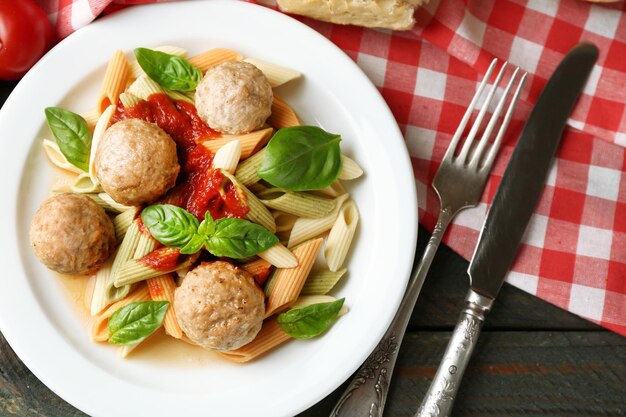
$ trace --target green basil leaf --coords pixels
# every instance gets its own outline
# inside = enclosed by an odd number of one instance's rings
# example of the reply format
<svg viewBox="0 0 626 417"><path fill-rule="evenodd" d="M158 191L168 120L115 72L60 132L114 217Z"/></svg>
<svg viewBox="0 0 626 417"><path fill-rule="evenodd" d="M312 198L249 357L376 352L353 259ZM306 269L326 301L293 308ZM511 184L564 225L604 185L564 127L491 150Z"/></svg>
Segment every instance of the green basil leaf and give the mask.
<svg viewBox="0 0 626 417"><path fill-rule="evenodd" d="M142 341L160 327L164 318L166 312L169 305L169 301L146 301L144 302L133 302L119 309L110 316L108 323L109 339L109 343L116 344L136 344Z"/></svg>
<svg viewBox="0 0 626 417"><path fill-rule="evenodd" d="M193 91L202 78L202 72L183 58L158 51L151 50L146 48L138 48L134 51L138 62L141 67L148 76L162 86L173 90L184 91Z"/></svg>
<svg viewBox="0 0 626 417"><path fill-rule="evenodd" d="M209 211L208 210L205 214L205 220L203 220L198 228L198 234L206 237L211 235L215 233L215 223Z"/></svg>
<svg viewBox="0 0 626 417"><path fill-rule="evenodd" d="M243 258L257 254L269 248L279 242L278 238L268 230L261 226L242 219L226 218L215 220L215 230L213 234L206 237L205 248L215 256L223 256L233 258Z"/></svg>
<svg viewBox="0 0 626 417"><path fill-rule="evenodd" d="M89 163L92 134L84 118L77 114L57 107L47 107L45 111L47 122L55 138L61 152L71 164L81 169L86 172L89 170Z"/></svg>
<svg viewBox="0 0 626 417"><path fill-rule="evenodd" d="M340 299L332 302L313 304L305 307L293 309L279 315L277 321L282 330L290 336L294 338L305 339L312 338L321 334L335 321L343 305L345 298Z"/></svg>
<svg viewBox="0 0 626 417"><path fill-rule="evenodd" d="M149 230L153 237L165 246L181 249L187 246L197 234L198 228L198 220L191 214L182 208L168 204L147 206L142 212L141 217L142 221Z"/></svg>
<svg viewBox="0 0 626 417"><path fill-rule="evenodd" d="M265 148L263 160L258 172L259 177L273 185L287 190L296 191L318 190L326 187L333 183L341 173L342 161L339 143L341 139L339 135L329 133L316 126L295 126L278 130Z"/></svg>
<svg viewBox="0 0 626 417"><path fill-rule="evenodd" d="M202 249L204 245L205 241L205 236L198 234L194 234L186 245L180 249L180 253L185 255L189 255L194 254Z"/></svg>

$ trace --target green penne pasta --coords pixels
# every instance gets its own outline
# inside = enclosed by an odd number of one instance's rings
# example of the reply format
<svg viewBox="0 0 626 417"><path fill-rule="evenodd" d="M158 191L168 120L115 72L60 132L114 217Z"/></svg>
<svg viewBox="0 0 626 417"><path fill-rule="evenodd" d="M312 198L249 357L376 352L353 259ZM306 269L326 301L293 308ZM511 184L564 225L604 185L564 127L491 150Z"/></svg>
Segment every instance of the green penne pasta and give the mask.
<svg viewBox="0 0 626 417"><path fill-rule="evenodd" d="M302 295L324 295L328 293L348 270L344 268L334 272L329 270L316 272L311 273L307 279L301 292Z"/></svg>
<svg viewBox="0 0 626 417"><path fill-rule="evenodd" d="M71 191L75 193L87 194L98 193L103 191L100 186L93 183L91 178L88 173L82 173L76 178L74 182L70 187Z"/></svg>
<svg viewBox="0 0 626 417"><path fill-rule="evenodd" d="M136 215L137 209L132 209L123 212L117 215L113 220L116 236L118 243L122 241L134 219Z"/></svg>
<svg viewBox="0 0 626 417"><path fill-rule="evenodd" d="M195 100L194 100L193 96L191 96L182 92L168 89L164 89L165 93L169 97L173 100L179 100L187 102L191 104L195 104Z"/></svg>
<svg viewBox="0 0 626 417"><path fill-rule="evenodd" d="M259 168L262 164L264 153L264 149L259 151L239 164L235 173L235 175L240 182L245 186L248 187L257 182L261 180L257 173Z"/></svg>
<svg viewBox="0 0 626 417"><path fill-rule="evenodd" d="M276 229L275 220L271 213L262 202L233 175L226 171L222 171L223 175L232 182L239 192L243 194L244 198L247 202L250 209L246 216L246 219L262 226L269 230L270 232L275 233Z"/></svg>
<svg viewBox="0 0 626 417"><path fill-rule="evenodd" d="M129 108L132 107L141 101L141 98L129 93L121 93L119 97L119 99L122 104L125 108Z"/></svg>
<svg viewBox="0 0 626 417"><path fill-rule="evenodd" d="M276 188L272 188L265 191L260 192L258 196L262 203L271 208L295 215L299 217L310 218L320 218L332 213L336 206L336 201L302 192L296 192L286 191Z"/></svg>
<svg viewBox="0 0 626 417"><path fill-rule="evenodd" d="M133 84L128 88L127 92L145 100L153 94L165 94L165 90L157 83L144 74L137 78Z"/></svg>

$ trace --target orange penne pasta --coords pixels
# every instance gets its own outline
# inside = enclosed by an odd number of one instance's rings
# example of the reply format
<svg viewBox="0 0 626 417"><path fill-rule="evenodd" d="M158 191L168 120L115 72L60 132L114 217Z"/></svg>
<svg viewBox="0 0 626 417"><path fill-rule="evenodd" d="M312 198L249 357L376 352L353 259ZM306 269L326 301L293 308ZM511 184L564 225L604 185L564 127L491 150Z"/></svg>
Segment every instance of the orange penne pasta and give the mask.
<svg viewBox="0 0 626 417"><path fill-rule="evenodd" d="M263 259L260 259L247 263L240 267L245 270L253 276L258 285L263 285L270 273L272 268L272 264L267 261Z"/></svg>
<svg viewBox="0 0 626 417"><path fill-rule="evenodd" d="M101 114L109 105L117 103L119 96L126 88L130 72L129 64L123 52L119 50L114 53L114 54L107 67L104 79L97 104L97 109Z"/></svg>
<svg viewBox="0 0 626 417"><path fill-rule="evenodd" d="M276 129L285 128L283 127L300 126L301 124L299 118L293 109L281 98L274 93L270 116L267 121L268 124Z"/></svg>
<svg viewBox="0 0 626 417"><path fill-rule="evenodd" d="M290 339L290 336L285 333L278 325L276 317L273 317L264 321L262 328L254 340L246 345L238 349L224 352L219 352L222 356L230 360L241 363L246 362L258 357Z"/></svg>
<svg viewBox="0 0 626 417"><path fill-rule="evenodd" d="M294 268L282 269L277 270L275 277L273 277L274 283L266 303L266 318L277 312L283 310L297 299L311 270L323 240L322 238L317 238L306 242L294 249L293 253L296 257L299 265Z"/></svg>
<svg viewBox="0 0 626 417"><path fill-rule="evenodd" d="M225 48L216 48L201 53L190 58L189 57L189 62L204 73L209 68L223 62L242 59L242 57L239 53Z"/></svg>
<svg viewBox="0 0 626 417"><path fill-rule="evenodd" d="M167 310L163 323L166 333L179 340L182 336L182 331L177 321L174 308L174 292L176 288L176 284L171 274L166 274L158 277L147 279L147 285L152 301L169 301L170 304Z"/></svg>
<svg viewBox="0 0 626 417"><path fill-rule="evenodd" d="M230 142L236 140L240 142L241 146L241 154L240 158L244 159L255 153L268 142L271 137L273 132L273 128L266 128L249 133L240 135L226 136L222 138L209 140L202 142L203 145L213 153L217 152L221 147Z"/></svg>
<svg viewBox="0 0 626 417"><path fill-rule="evenodd" d="M111 315L119 309L133 302L150 301L151 297L147 287L144 285L139 285L141 286L124 298L114 303L96 315L91 322L91 334L92 340L99 342L106 342L109 336L108 331L108 320Z"/></svg>

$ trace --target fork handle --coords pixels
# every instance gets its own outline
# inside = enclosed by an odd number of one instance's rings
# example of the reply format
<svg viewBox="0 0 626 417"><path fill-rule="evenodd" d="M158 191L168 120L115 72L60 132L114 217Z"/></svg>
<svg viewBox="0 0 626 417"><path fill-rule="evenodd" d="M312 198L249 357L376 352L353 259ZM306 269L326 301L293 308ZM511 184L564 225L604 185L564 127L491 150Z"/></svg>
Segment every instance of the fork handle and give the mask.
<svg viewBox="0 0 626 417"><path fill-rule="evenodd" d="M460 383L477 342L486 314L490 309L494 300L481 295L470 289L466 298L466 306L460 316L439 367L422 403L415 417L449 417L459 388Z"/></svg>
<svg viewBox="0 0 626 417"><path fill-rule="evenodd" d="M382 339L368 358L360 368L348 387L339 400L331 413L330 417L382 417L390 380L397 359L398 351L415 304L435 254L449 223L456 212L449 206L441 209L438 220L420 261L416 268L414 265L412 276L401 304L391 324Z"/></svg>

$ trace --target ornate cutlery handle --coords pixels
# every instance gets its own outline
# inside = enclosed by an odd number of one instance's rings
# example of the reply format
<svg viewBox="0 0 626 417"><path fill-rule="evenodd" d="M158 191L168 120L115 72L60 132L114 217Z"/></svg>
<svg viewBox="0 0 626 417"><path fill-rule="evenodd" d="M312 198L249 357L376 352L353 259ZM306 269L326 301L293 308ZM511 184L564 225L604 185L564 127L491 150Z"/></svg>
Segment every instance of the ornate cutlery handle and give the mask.
<svg viewBox="0 0 626 417"><path fill-rule="evenodd" d="M361 367L331 413L331 417L382 417L389 385L389 380L393 371L397 357L400 344L402 340L416 301L442 237L454 213L449 206L440 211L439 218L419 264L414 268L412 276L401 304L389 328L375 349Z"/></svg>
<svg viewBox="0 0 626 417"><path fill-rule="evenodd" d="M453 333L437 372L415 417L440 417L449 416L462 378L466 369L475 346L487 312L491 309L493 299L481 295L470 289L466 298L466 307L462 312Z"/></svg>

